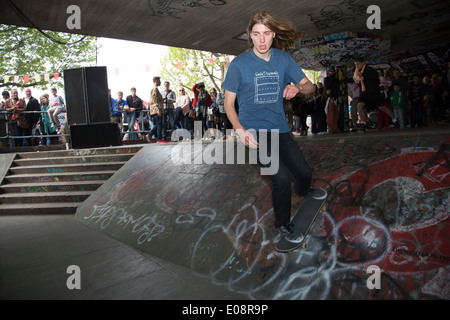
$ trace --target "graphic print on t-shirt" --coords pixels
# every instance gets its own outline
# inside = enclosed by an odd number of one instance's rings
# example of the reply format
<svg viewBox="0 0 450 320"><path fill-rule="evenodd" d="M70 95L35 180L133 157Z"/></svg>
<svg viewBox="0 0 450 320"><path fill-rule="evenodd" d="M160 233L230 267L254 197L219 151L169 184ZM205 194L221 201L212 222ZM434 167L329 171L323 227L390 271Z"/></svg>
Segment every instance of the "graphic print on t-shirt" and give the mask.
<svg viewBox="0 0 450 320"><path fill-rule="evenodd" d="M263 71L265 72L260 72L255 74L255 79L254 77L255 85L255 104L261 104L274 103L278 102L279 92L279 76L278 72L269 72Z"/></svg>

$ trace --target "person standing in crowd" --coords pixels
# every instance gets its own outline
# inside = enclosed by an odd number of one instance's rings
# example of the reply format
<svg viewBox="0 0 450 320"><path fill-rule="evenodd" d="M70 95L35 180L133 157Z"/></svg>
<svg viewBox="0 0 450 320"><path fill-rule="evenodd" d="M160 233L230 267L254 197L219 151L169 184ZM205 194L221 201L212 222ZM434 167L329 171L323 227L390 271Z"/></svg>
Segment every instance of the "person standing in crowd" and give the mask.
<svg viewBox="0 0 450 320"><path fill-rule="evenodd" d="M221 90L217 93L216 103L219 109L220 114L219 125L219 130L221 130L223 134L223 140L227 139L227 130L228 130L232 129L232 125L229 121L225 111L225 93L223 87L223 82L221 85Z"/></svg>
<svg viewBox="0 0 450 320"><path fill-rule="evenodd" d="M49 101L46 95L42 95L40 98L40 105L41 111L43 111L40 116L40 130L42 135L46 135L47 137L41 139L41 145L47 145L47 146L51 145L51 139L50 135L55 135L56 133L56 127L52 125L50 118L47 112L49 108Z"/></svg>
<svg viewBox="0 0 450 320"><path fill-rule="evenodd" d="M327 103L327 118L328 128L330 133L334 133L338 132L339 128L339 123L340 113L339 109L340 85L339 80L337 77L335 67L332 66L328 68L327 76L324 80L324 89L329 99Z"/></svg>
<svg viewBox="0 0 450 320"><path fill-rule="evenodd" d="M258 149L260 142L260 130L268 131L267 137L269 141L278 138L279 154L272 154L271 143L267 143L267 156L279 158L279 165L275 172L270 172L269 176L272 182L272 196L275 218L274 225L286 240L299 245L303 239L304 235L294 233L291 223L291 178L289 171L294 175L295 187L295 192L300 196L310 195L323 200L326 196L321 189L311 189L312 177L312 172L299 147L290 134L290 128L286 120L283 105L283 98L292 99L300 92L306 95L313 93L315 88L295 61L285 50L294 47L294 42L303 36L304 32L298 32L292 24L278 17L267 11L259 11L251 17L247 30L249 49L240 55L231 62L223 86L225 90L225 109L228 117L240 139L249 148ZM257 151L259 166L269 168L272 164L263 163ZM237 99L239 103L239 116L234 106ZM257 137L253 136L249 129L254 129L257 133ZM286 83L295 84L286 86Z"/></svg>
<svg viewBox="0 0 450 320"><path fill-rule="evenodd" d="M26 111L31 112L25 114L25 118L26 124L25 128L22 128L24 136L31 136L33 127L36 125L40 118L40 113L41 109L40 104L38 100L32 96L31 88L25 88L25 98L24 98L26 105ZM24 138L23 145L28 146L26 145L32 146L31 138Z"/></svg>
<svg viewBox="0 0 450 320"><path fill-rule="evenodd" d="M314 134L327 134L326 115L324 110L325 106L325 100L324 89L316 86L316 90L313 98L311 116L312 128L311 132Z"/></svg>
<svg viewBox="0 0 450 320"><path fill-rule="evenodd" d="M429 121L429 113L431 110L431 101L430 103L431 97L431 81L429 76L425 75L422 80L422 82L424 86L424 90L423 109L423 123L424 127L429 125L428 119Z"/></svg>
<svg viewBox="0 0 450 320"><path fill-rule="evenodd" d="M396 82L400 85L400 89L402 93L403 97L405 97L403 113L404 113L404 116L405 126L410 124L410 110L409 99L407 99L408 91L409 84L408 83L407 77L402 75L401 71L398 69L394 69L393 72L393 77L392 84L393 86Z"/></svg>
<svg viewBox="0 0 450 320"><path fill-rule="evenodd" d="M164 108L164 114L162 120L163 125L162 126L164 131L163 136L166 137L167 135L167 130L170 130L171 134L174 130L174 105L176 102L176 95L174 91L170 89L170 84L167 80L164 83L164 90L162 93Z"/></svg>
<svg viewBox="0 0 450 320"><path fill-rule="evenodd" d="M57 89L52 87L51 91L51 95L52 94L49 100L50 107L48 111L48 114L53 125L56 126L57 130L61 130L61 125L59 120L58 118L58 114L65 112L65 106L63 98L57 94Z"/></svg>
<svg viewBox="0 0 450 320"><path fill-rule="evenodd" d="M420 78L416 73L413 77L413 82L410 86L408 96L410 100L411 106L411 111L410 115L411 117L410 121L412 129L417 125L417 127L421 127L423 123L423 101L425 94L425 87Z"/></svg>
<svg viewBox="0 0 450 320"><path fill-rule="evenodd" d="M400 70L398 69L394 69L393 72L393 76L392 83L393 85L397 83L398 84L400 85L400 90L402 93L404 97L406 97L408 92L408 82L401 74Z"/></svg>
<svg viewBox="0 0 450 320"><path fill-rule="evenodd" d="M176 110L175 125L183 129L188 129L187 123L189 115L190 107L190 99L188 95L186 93L184 88L180 86L179 90L179 94L177 98L176 106L177 106Z"/></svg>
<svg viewBox="0 0 450 320"><path fill-rule="evenodd" d="M26 110L26 104L24 100L19 98L18 90L14 88L11 92L11 99L8 100L6 106L6 111L11 112L10 121L13 132L15 137L22 136L22 130L18 124L18 122L23 120L25 116L21 113ZM23 139L19 138L14 138L13 141L10 141L10 147L18 147L23 145Z"/></svg>
<svg viewBox="0 0 450 320"><path fill-rule="evenodd" d="M6 108L9 98L10 100L10 95L8 91L6 91L6 90L2 92L2 100L0 104L0 111L3 113L0 113L0 137L6 137L7 135L7 131L6 127L8 126L8 116L6 112ZM6 140L2 138L0 143L0 147L4 146L6 142Z"/></svg>
<svg viewBox="0 0 450 320"><path fill-rule="evenodd" d="M154 87L152 89L150 95L150 100L149 104L150 114L154 123L154 127L153 128L147 136L146 134L146 139L148 142L152 142L152 136L156 135L157 143L167 143L166 138L166 132L163 126L164 108L163 102L163 98L158 88L161 84L160 77L154 77L153 80Z"/></svg>
<svg viewBox="0 0 450 320"><path fill-rule="evenodd" d="M215 108L217 108L218 111L218 108L216 102L217 92L215 88L211 88L209 92L211 99L211 104L208 108L208 117L207 124L208 128L216 128L216 125L217 121L216 116L214 113Z"/></svg>
<svg viewBox="0 0 450 320"><path fill-rule="evenodd" d="M193 106L196 110L196 119L202 121L202 136L207 128L207 111L209 106L211 105L212 101L210 96L205 88L205 84L203 82L199 82L194 85L192 89L194 93L194 97Z"/></svg>
<svg viewBox="0 0 450 320"><path fill-rule="evenodd" d="M129 140L137 140L138 136L134 127L137 117L137 113L141 112L143 108L143 102L141 98L136 95L136 89L137 88L133 87L130 89L131 95L127 96L126 100L126 104L123 109L125 111L123 120L127 125L124 132L128 132L128 136Z"/></svg>
<svg viewBox="0 0 450 320"><path fill-rule="evenodd" d="M404 111L405 106L404 101L406 100L401 89L401 87L399 83L395 83L394 86L394 90L391 94L390 99L390 104L392 108L396 118L400 121L400 127L402 130L405 126L405 122L404 120L405 116Z"/></svg>
<svg viewBox="0 0 450 320"><path fill-rule="evenodd" d="M127 104L126 100L123 99L123 93L124 92L120 91L117 94L117 99L111 99L111 104L110 108L111 112L111 122L113 123L117 123L118 127L121 133L123 127L122 120L124 109Z"/></svg>

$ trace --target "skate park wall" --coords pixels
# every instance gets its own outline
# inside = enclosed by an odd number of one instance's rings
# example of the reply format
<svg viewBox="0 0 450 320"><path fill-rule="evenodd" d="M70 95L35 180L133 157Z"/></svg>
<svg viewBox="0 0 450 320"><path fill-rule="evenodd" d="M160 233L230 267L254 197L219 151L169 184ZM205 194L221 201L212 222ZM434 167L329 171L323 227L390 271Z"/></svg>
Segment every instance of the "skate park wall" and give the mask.
<svg viewBox="0 0 450 320"><path fill-rule="evenodd" d="M9 154L0 154L0 183L1 183L8 172L8 171L16 156L16 154L15 153L11 153Z"/></svg>
<svg viewBox="0 0 450 320"><path fill-rule="evenodd" d="M313 185L328 190L329 196L307 239L307 247L285 254L276 252L273 247L278 236L273 227L273 216L270 181L267 176L261 176L259 166L248 157L246 164L217 163L226 156L220 153L219 142L207 144L184 143L164 145L147 145L142 149L78 208L76 219L91 228L128 244L141 251L191 269L200 275L233 291L246 294L249 299L450 299L450 285L449 154L450 135L441 133L434 134L384 135L363 135L339 138L309 139L298 142L313 172ZM302 198L292 195L292 213L301 205ZM180 155L185 155L183 164Z"/></svg>

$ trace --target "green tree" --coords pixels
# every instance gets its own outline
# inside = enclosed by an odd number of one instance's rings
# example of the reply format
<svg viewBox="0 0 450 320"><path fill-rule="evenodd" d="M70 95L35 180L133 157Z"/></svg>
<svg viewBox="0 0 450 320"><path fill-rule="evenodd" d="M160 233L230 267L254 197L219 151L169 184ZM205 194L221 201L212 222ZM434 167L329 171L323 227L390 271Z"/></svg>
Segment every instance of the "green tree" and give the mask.
<svg viewBox="0 0 450 320"><path fill-rule="evenodd" d="M184 87L191 91L194 84L203 81L208 90L214 86L219 91L232 57L228 55L188 49L169 47L166 55L161 58L162 71L160 75L162 79L171 83L172 88L179 86Z"/></svg>
<svg viewBox="0 0 450 320"><path fill-rule="evenodd" d="M312 83L316 84L321 81L320 71L308 70L302 70L306 73L305 74Z"/></svg>
<svg viewBox="0 0 450 320"><path fill-rule="evenodd" d="M96 56L96 37L83 37L79 35L49 31L45 31L48 37L44 36L42 33L35 29L0 24L0 42L2 45L0 48L0 87L27 87L32 86L44 90L48 89L53 86L62 87L62 81L56 81L52 78L54 73L61 73L66 69L82 67L91 65L95 62ZM45 81L42 74L50 73L50 81ZM17 83L13 81L13 75L20 75L20 79ZM24 83L24 75L30 75L30 79L28 83ZM41 75L39 82L35 80L34 75ZM9 75L9 81L5 83L3 78Z"/></svg>

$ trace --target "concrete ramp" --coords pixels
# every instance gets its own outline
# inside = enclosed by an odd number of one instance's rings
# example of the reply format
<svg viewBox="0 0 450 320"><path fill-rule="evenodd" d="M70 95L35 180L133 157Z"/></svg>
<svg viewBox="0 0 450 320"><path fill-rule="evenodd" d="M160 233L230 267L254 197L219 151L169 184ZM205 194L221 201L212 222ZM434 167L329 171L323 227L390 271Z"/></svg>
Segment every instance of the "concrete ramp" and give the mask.
<svg viewBox="0 0 450 320"><path fill-rule="evenodd" d="M186 143L146 146L79 207L76 218L80 222L149 254L191 269L201 275L234 291L246 294L248 298L287 299L450 299L450 280L449 159L449 133L447 129L443 131L407 131L378 134L323 136L298 140L306 159L313 168L314 185L328 189L329 198L307 239L309 244L306 249L284 254L275 252L274 243L278 236L273 227L273 215L269 179L259 174L259 167L255 164L205 163L214 157L221 158L217 153L219 141L209 144ZM293 213L299 207L303 199L293 195ZM185 155L184 164L173 160L181 154Z"/></svg>

